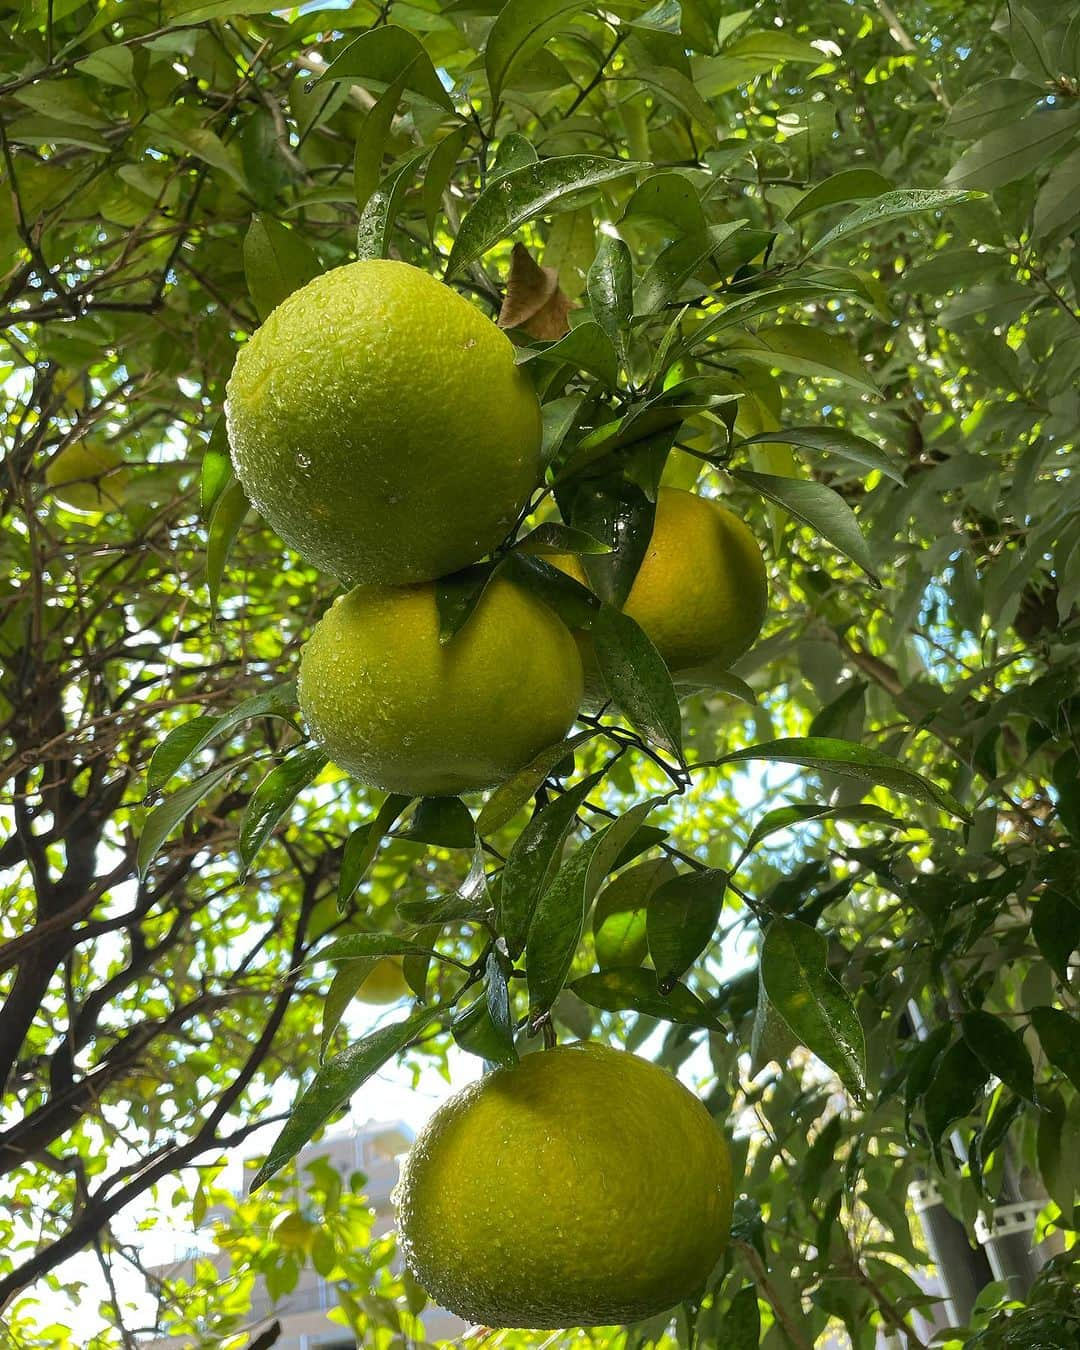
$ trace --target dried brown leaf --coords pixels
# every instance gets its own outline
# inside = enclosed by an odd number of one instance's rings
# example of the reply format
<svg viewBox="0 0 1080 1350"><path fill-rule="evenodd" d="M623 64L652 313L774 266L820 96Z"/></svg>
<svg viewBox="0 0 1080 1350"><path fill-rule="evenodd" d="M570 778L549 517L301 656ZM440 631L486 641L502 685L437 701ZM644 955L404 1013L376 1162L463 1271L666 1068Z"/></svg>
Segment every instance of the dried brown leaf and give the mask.
<svg viewBox="0 0 1080 1350"><path fill-rule="evenodd" d="M519 328L533 337L542 340L557 340L569 331L568 313L573 306L560 287L557 269L539 266L524 245L516 243L513 250L505 298L497 322L501 328Z"/></svg>

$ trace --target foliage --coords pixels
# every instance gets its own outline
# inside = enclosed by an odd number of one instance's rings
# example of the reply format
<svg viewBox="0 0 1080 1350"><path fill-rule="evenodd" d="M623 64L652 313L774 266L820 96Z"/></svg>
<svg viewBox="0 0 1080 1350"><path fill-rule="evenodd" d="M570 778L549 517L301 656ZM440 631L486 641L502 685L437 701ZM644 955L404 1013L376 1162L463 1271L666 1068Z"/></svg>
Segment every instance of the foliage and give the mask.
<svg viewBox="0 0 1080 1350"><path fill-rule="evenodd" d="M82 1332L43 1324L33 1296L74 1287L63 1260L89 1250L106 1272L135 1251L113 1222L184 1167L214 1163L268 1117L277 1080L305 1087L275 1164L330 1119L389 1054L438 1065L451 1039L491 1060L534 1047L538 1028L644 1046L669 1068L702 1061L707 1103L732 1122L746 1166L737 1236L695 1321L698 1342L804 1346L839 1325L862 1347L881 1325L912 1338L917 1250L905 1204L907 1182L929 1172L966 1225L1023 1177L1046 1190L1042 1227L1072 1240L1077 1220L1080 751L1076 730L1080 519L1076 484L1080 27L1058 3L953 5L769 1L733 14L714 0L611 4L413 0L277 13L250 0L27 0L6 14L0 42L5 439L0 629L6 887L0 926L0 1305L12 1345L86 1343ZM497 559L596 640L618 707L469 811L368 794L308 753L291 686L298 651L332 587L268 534L231 480L220 413L236 345L280 299L318 270L387 251L443 276L497 316L517 240L557 278L574 326L557 339L511 330L543 398L550 487L533 525L557 510L574 531L603 608L526 546ZM762 641L736 668L673 687L661 661L614 607L630 585L659 479L729 496L768 546L772 611ZM337 1023L317 1068L329 939L360 955L398 944L422 1010L357 1042ZM684 880L649 917L647 941L666 960L663 990L649 967L595 967L589 904L619 867L667 856ZM80 516L49 490L48 465L86 437L119 451L128 469L121 510ZM351 1323L371 1344L404 1295L373 1254ZM227 1221L238 1291L274 1250L251 1241L273 1200L254 1197ZM1021 1312L1038 1331L1067 1320L1070 1271L1052 1270ZM688 1344L692 1311L673 1322L587 1337L598 1345ZM1004 1291L974 1344L1012 1343ZM459 628L480 588L455 578L444 608ZM100 1346L123 1345L122 1309L111 1300ZM197 1271L179 1316L196 1318L210 1275Z"/></svg>

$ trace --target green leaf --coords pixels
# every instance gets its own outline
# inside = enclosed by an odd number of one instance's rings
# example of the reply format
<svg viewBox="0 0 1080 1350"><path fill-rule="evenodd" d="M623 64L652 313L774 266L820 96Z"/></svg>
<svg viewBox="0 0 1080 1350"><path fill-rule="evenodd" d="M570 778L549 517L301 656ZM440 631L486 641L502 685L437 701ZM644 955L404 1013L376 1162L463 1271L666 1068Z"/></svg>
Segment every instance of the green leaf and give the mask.
<svg viewBox="0 0 1080 1350"><path fill-rule="evenodd" d="M596 323L586 321L578 324L556 341L519 350L515 357L519 366L538 360L560 364L570 364L595 376L609 389L614 389L617 380L619 356L610 338Z"/></svg>
<svg viewBox="0 0 1080 1350"><path fill-rule="evenodd" d="M151 112L142 123L143 130L153 137L183 153L191 155L228 176L241 189L246 190L247 186L242 173L230 150L216 133L205 127L190 124L190 110L185 106Z"/></svg>
<svg viewBox="0 0 1080 1350"><path fill-rule="evenodd" d="M660 992L666 995L711 942L721 912L727 880L727 872L717 869L678 874L662 884L650 898L647 913L647 937Z"/></svg>
<svg viewBox="0 0 1080 1350"><path fill-rule="evenodd" d="M200 477L200 508L203 518L208 524L217 501L235 479L230 456L227 435L226 420L223 414L217 421L203 455Z"/></svg>
<svg viewBox="0 0 1080 1350"><path fill-rule="evenodd" d="M788 1026L771 1004L765 991L759 963L757 983L757 996L750 1045L750 1073L753 1078L772 1061L781 1068L785 1067L798 1042Z"/></svg>
<svg viewBox="0 0 1080 1350"><path fill-rule="evenodd" d="M822 536L858 565L876 588L880 586L869 550L854 513L840 494L816 481L756 473L748 470L732 470L733 476L746 483Z"/></svg>
<svg viewBox="0 0 1080 1350"><path fill-rule="evenodd" d="M562 850L574 822L578 809L607 770L600 769L566 790L536 813L517 838L504 869L498 909L498 925L511 957L516 959L525 946L536 905L558 865Z"/></svg>
<svg viewBox="0 0 1080 1350"><path fill-rule="evenodd" d="M289 1118L251 1184L250 1191L255 1191L291 1160L331 1117L369 1078L442 1014L441 1007L430 1007L421 1009L404 1021L385 1026L365 1036L345 1050L327 1060L317 1072L311 1084L294 1105Z"/></svg>
<svg viewBox="0 0 1080 1350"><path fill-rule="evenodd" d="M437 581L435 589L437 611L439 618L439 642L446 645L465 626L477 607L494 574L494 567L490 564L474 564Z"/></svg>
<svg viewBox="0 0 1080 1350"><path fill-rule="evenodd" d="M614 607L621 607L628 597L652 535L655 512L655 492L651 498L640 486L614 474L564 488L559 496L560 506L566 507L573 525L606 544L609 550L601 555L586 555L581 561L593 593ZM595 621L596 614L590 617L590 628Z"/></svg>
<svg viewBox="0 0 1080 1350"><path fill-rule="evenodd" d="M965 1013L961 1020L962 1035L968 1047L985 1068L1021 1097L1034 1102L1033 1064L1021 1038L998 1018L986 1012L979 1010Z"/></svg>
<svg viewBox="0 0 1080 1350"><path fill-rule="evenodd" d="M986 190L1000 187L1032 173L1042 162L1071 141L1080 125L1080 113L1075 109L1036 110L1025 118L991 132L973 144L953 166L946 177L947 183L968 183Z"/></svg>
<svg viewBox="0 0 1080 1350"><path fill-rule="evenodd" d="M389 794L382 803L372 820L364 823L353 830L346 842L339 873L337 900L339 910L343 910L370 866L383 839L395 822L408 807L413 799L399 794Z"/></svg>
<svg viewBox="0 0 1080 1350"><path fill-rule="evenodd" d="M508 555L503 564L504 572L547 604L571 630L590 629L602 603L591 590L541 557L513 551Z"/></svg>
<svg viewBox="0 0 1080 1350"><path fill-rule="evenodd" d="M525 136L511 131L500 140L494 161L488 171L487 182L493 182L514 170L538 162L539 157L533 144Z"/></svg>
<svg viewBox="0 0 1080 1350"><path fill-rule="evenodd" d="M592 633L597 659L605 686L613 701L635 729L682 761L681 718L677 697L667 668L652 642L635 621L612 606L604 604L593 624Z"/></svg>
<svg viewBox="0 0 1080 1350"><path fill-rule="evenodd" d="M597 963L602 969L639 966L648 952L647 926L647 907L650 898L659 886L676 875L674 866L667 857L643 862L622 872L602 890L597 899L593 914L592 925Z"/></svg>
<svg viewBox="0 0 1080 1350"><path fill-rule="evenodd" d="M648 219L673 228L680 235L701 235L707 230L708 225L698 192L692 180L683 173L665 171L646 178L633 192L623 213L622 220Z"/></svg>
<svg viewBox="0 0 1080 1350"><path fill-rule="evenodd" d="M243 250L244 269L249 293L261 322L265 322L271 312L292 292L301 288L321 272L321 264L311 247L297 230L287 228L272 217L254 214L244 239Z"/></svg>
<svg viewBox="0 0 1080 1350"><path fill-rule="evenodd" d="M721 1325L721 1331L718 1343L728 1350L756 1350L760 1343L761 1327L756 1287L752 1285L746 1285L740 1289L734 1297Z"/></svg>
<svg viewBox="0 0 1080 1350"><path fill-rule="evenodd" d="M715 1015L684 985L678 984L666 995L660 995L653 972L642 968L623 967L588 974L571 982L566 988L585 1002L604 1011L634 1011L677 1024L719 1031L724 1028Z"/></svg>
<svg viewBox="0 0 1080 1350"><path fill-rule="evenodd" d="M270 771L261 781L251 796L239 834L239 850L245 876L252 861L269 838L278 822L289 809L297 796L326 766L328 759L320 747L305 747L298 750Z"/></svg>
<svg viewBox="0 0 1080 1350"><path fill-rule="evenodd" d="M506 0L489 32L484 51L485 67L493 104L499 105L504 84L517 66L545 42L551 33L551 25L563 20L571 13L586 8L581 0Z"/></svg>
<svg viewBox="0 0 1080 1350"><path fill-rule="evenodd" d="M531 1019L548 1010L562 988L572 965L582 934L588 907L625 846L654 807L656 801L644 801L632 807L610 825L596 833L564 862L540 897L529 930L526 951L526 963Z"/></svg>
<svg viewBox="0 0 1080 1350"><path fill-rule="evenodd" d="M370 196L361 212L357 230L357 253L360 260L384 258L388 256L392 232L403 205L405 196L421 164L429 153L427 149L421 149L393 168Z"/></svg>
<svg viewBox="0 0 1080 1350"><path fill-rule="evenodd" d="M385 89L401 76L405 77L405 88L447 112L453 112L453 105L435 70L431 60L418 38L404 28L388 24L368 29L338 55L320 77L311 83L313 87L326 81L353 80L372 88Z"/></svg>
<svg viewBox="0 0 1080 1350"><path fill-rule="evenodd" d="M658 256L646 272L635 292L635 312L639 315L651 315L677 299L683 286L733 234L745 227L749 222L740 220L707 227L705 231L687 236L667 246Z"/></svg>
<svg viewBox="0 0 1080 1350"><path fill-rule="evenodd" d="M824 935L795 920L776 916L765 931L761 955L761 977L768 1000L799 1041L836 1072L849 1091L861 1102L864 1095L866 1076L866 1053L862 1027L849 994L830 972L827 965L828 943Z"/></svg>
<svg viewBox="0 0 1080 1350"><path fill-rule="evenodd" d="M671 66L643 63L634 72L636 78L660 95L662 99L682 112L688 120L694 122L710 137L716 137L716 118L709 104L702 96L691 79Z"/></svg>
<svg viewBox="0 0 1080 1350"><path fill-rule="evenodd" d="M160 790L182 766L213 741L225 735L243 722L259 716L270 716L288 719L296 707L296 682L290 680L245 700L228 712L215 716L195 718L172 730L152 754L147 770L146 784L148 793Z"/></svg>
<svg viewBox="0 0 1080 1350"><path fill-rule="evenodd" d="M825 804L805 803L775 808L767 813L752 830L745 846L744 853L748 853L760 842L771 834L797 825L820 820L840 820L860 822L866 821L883 827L902 828L904 823L874 805L833 806Z"/></svg>
<svg viewBox="0 0 1080 1350"><path fill-rule="evenodd" d="M604 554L612 551L611 546L583 530L555 521L548 521L539 525L516 545L519 551L530 554L551 555L573 554L577 555Z"/></svg>
<svg viewBox="0 0 1080 1350"><path fill-rule="evenodd" d="M745 335L723 352L725 359L733 361L748 361L802 376L839 381L878 398L880 393L868 366L864 363L846 338L805 324L787 323L761 329L753 336Z"/></svg>
<svg viewBox="0 0 1080 1350"><path fill-rule="evenodd" d="M1063 1072L1075 1088L1080 1092L1080 1022L1064 1012L1049 1006L1031 1008L1031 1020L1047 1058L1054 1066Z"/></svg>
<svg viewBox="0 0 1080 1350"><path fill-rule="evenodd" d="M760 433L740 441L737 448L756 444L777 442L795 445L808 449L827 452L878 471L899 484L904 485L904 468L873 443L844 429L820 426L788 428Z"/></svg>
<svg viewBox="0 0 1080 1350"><path fill-rule="evenodd" d="M494 790L479 813L475 827L478 834L486 838L506 824L526 805L555 767L596 734L590 730L545 748L517 773Z"/></svg>
<svg viewBox="0 0 1080 1350"><path fill-rule="evenodd" d="M857 233L861 234L884 220L941 210L976 198L979 193L941 189L909 189L885 193L857 209L818 239L809 249L806 256L812 256L841 239Z"/></svg>
<svg viewBox="0 0 1080 1350"><path fill-rule="evenodd" d="M319 1057L320 1064L324 1061L334 1032L348 1007L370 973L378 963L376 958L351 961L334 974L323 1004Z"/></svg>
<svg viewBox="0 0 1080 1350"><path fill-rule="evenodd" d="M392 933L380 932L352 933L334 940L325 947L317 950L308 958L309 962L323 961L348 962L370 959L380 960L386 957L420 955L448 959L432 948Z"/></svg>
<svg viewBox="0 0 1080 1350"><path fill-rule="evenodd" d="M447 264L446 279L450 278L529 221L541 215L576 209L597 193L603 184L648 167L638 162L604 158L592 155L571 155L547 159L511 172L485 188L462 221Z"/></svg>
<svg viewBox="0 0 1080 1350"><path fill-rule="evenodd" d="M823 282L793 282L733 299L717 311L709 311L704 323L697 327L685 344L687 351L696 351L717 333L733 326L740 326L761 315L817 298L852 294L854 292Z"/></svg>
<svg viewBox="0 0 1080 1350"><path fill-rule="evenodd" d="M587 292L594 319L616 349L619 361L624 368L627 364L627 349L633 310L633 272L629 249L623 240L604 235L595 259L587 275Z"/></svg>
<svg viewBox="0 0 1080 1350"><path fill-rule="evenodd" d="M356 139L353 168L354 194L358 210L362 211L380 182L382 163L393 120L401 99L407 75L407 68L397 78L380 96L367 113Z"/></svg>
<svg viewBox="0 0 1080 1350"><path fill-rule="evenodd" d="M754 62L767 61L770 66L790 62L819 65L830 59L808 43L781 31L774 29L746 34L724 49L724 57Z"/></svg>
<svg viewBox="0 0 1080 1350"><path fill-rule="evenodd" d="M1063 984L1069 982L1071 958L1080 945L1080 908L1059 891L1048 887L1035 904L1031 925L1032 936L1042 954Z"/></svg>
<svg viewBox="0 0 1080 1350"><path fill-rule="evenodd" d="M218 784L238 766L228 763L211 771L176 792L148 814L144 821L137 848L136 868L139 879L144 880L150 865L165 839Z"/></svg>
<svg viewBox="0 0 1080 1350"><path fill-rule="evenodd" d="M583 930L586 905L585 893L587 879L593 856L604 838L601 832L592 836L563 863L539 898L530 924L526 949L526 962L530 1017L534 1018L549 1009L563 986L572 964Z"/></svg>
<svg viewBox="0 0 1080 1350"><path fill-rule="evenodd" d="M395 837L447 848L474 848L476 840L476 832L471 814L462 801L456 797L429 797L421 799L409 824L405 829L394 831Z"/></svg>
<svg viewBox="0 0 1080 1350"><path fill-rule="evenodd" d="M980 1100L989 1072L962 1038L953 1043L937 1063L933 1078L927 1089L924 1105L927 1128L936 1154L942 1135L955 1121L974 1112Z"/></svg>
<svg viewBox="0 0 1080 1350"><path fill-rule="evenodd" d="M215 614L224 570L233 542L251 506L240 483L234 479L217 499L209 522L206 555L206 573L211 615Z"/></svg>
<svg viewBox="0 0 1080 1350"><path fill-rule="evenodd" d="M787 213L786 220L791 224L821 209L844 202L883 195L891 191L892 185L881 173L869 168L854 168L841 171L810 188Z"/></svg>
<svg viewBox="0 0 1080 1350"><path fill-rule="evenodd" d="M941 130L947 135L967 140L980 137L1000 126L1017 124L1040 97L1040 91L1028 81L1007 78L987 81L963 94L954 104Z"/></svg>
<svg viewBox="0 0 1080 1350"><path fill-rule="evenodd" d="M426 168L422 189L424 212L429 238L434 239L436 222L443 209L443 198L470 132L469 126L462 126L449 133L434 147Z"/></svg>
<svg viewBox="0 0 1080 1350"><path fill-rule="evenodd" d="M898 760L880 751L841 739L817 737L791 737L760 744L726 755L719 763L753 760L794 764L859 780L886 788L891 791L925 801L965 821L971 818L954 797L931 780L909 769Z"/></svg>

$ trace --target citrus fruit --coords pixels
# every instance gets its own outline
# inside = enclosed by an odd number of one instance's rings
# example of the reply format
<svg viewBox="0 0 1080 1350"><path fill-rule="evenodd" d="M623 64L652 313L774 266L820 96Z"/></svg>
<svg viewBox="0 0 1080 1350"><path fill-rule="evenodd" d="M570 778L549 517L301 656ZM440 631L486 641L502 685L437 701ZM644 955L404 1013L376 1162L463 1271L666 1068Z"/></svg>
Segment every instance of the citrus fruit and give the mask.
<svg viewBox="0 0 1080 1350"><path fill-rule="evenodd" d="M411 991L404 977L401 958L391 956L382 958L375 963L365 977L357 992L357 996L361 1001L373 1004L391 1004L411 995Z"/></svg>
<svg viewBox="0 0 1080 1350"><path fill-rule="evenodd" d="M515 365L512 343L484 314L449 287L408 263L372 259L329 270L286 298L240 350L227 389L226 415L234 468L250 499L280 536L311 562L350 582L397 584L434 579L466 566L499 543L512 527L538 479L541 426L539 403L528 377Z"/></svg>
<svg viewBox="0 0 1080 1350"><path fill-rule="evenodd" d="M412 796L451 795L497 783L564 736L574 718L583 692L581 662L572 635L546 605L506 579L493 579L464 627L447 643L441 643L434 585L356 588L336 600L315 628L302 654L298 687L300 707L316 740L337 765L368 785Z"/></svg>
<svg viewBox="0 0 1080 1350"><path fill-rule="evenodd" d="M45 479L55 498L70 510L83 514L112 511L123 506L130 473L120 453L104 444L81 441L68 446L52 459L46 470Z"/></svg>
<svg viewBox="0 0 1080 1350"><path fill-rule="evenodd" d="M517 1064L491 1072L444 1104L421 1132L405 1162L395 1194L400 1239L408 1267L432 1297L464 1319L487 1326L546 1329L624 1323L657 1314L700 1289L721 1254L731 1226L732 1194L729 1157L722 1134L702 1104L666 1070L625 1052L588 1042L530 1054Z"/></svg>
<svg viewBox="0 0 1080 1350"><path fill-rule="evenodd" d="M647 633L673 674L706 664L725 668L750 648L761 628L766 613L767 585L765 566L754 535L740 518L716 501L677 489L662 487L658 492L654 526L648 548L623 609ZM578 581L588 584L580 560L569 554L548 559Z"/></svg>

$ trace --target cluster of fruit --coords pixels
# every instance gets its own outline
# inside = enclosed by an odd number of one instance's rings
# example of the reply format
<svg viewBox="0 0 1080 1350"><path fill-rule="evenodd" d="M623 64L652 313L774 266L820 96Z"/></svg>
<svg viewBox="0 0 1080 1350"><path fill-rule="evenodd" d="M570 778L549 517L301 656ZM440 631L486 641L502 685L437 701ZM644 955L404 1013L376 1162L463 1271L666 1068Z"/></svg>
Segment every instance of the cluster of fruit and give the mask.
<svg viewBox="0 0 1080 1350"><path fill-rule="evenodd" d="M451 795L496 784L563 737L598 678L587 635L573 635L540 599L497 574L461 633L441 643L435 583L498 547L527 512L541 473L542 418L536 395L506 336L463 296L402 261L369 260L330 270L287 298L241 350L228 386L227 423L235 470L249 497L276 531L304 557L351 586L318 623L303 653L298 684L301 708L313 735L334 762L368 785L412 796ZM624 608L648 634L673 672L708 663L727 664L751 646L765 614L765 571L755 540L742 521L714 501L665 487L659 494L651 542ZM579 559L566 554L550 560L584 584Z"/></svg>
<svg viewBox="0 0 1080 1350"><path fill-rule="evenodd" d="M298 697L309 728L332 760L368 785L413 796L453 794L498 783L565 735L585 700L603 700L589 636L573 632L534 594L496 574L461 632L441 643L436 583L499 546L529 512L541 471L542 413L506 336L457 293L404 262L366 261L329 271L286 299L240 352L228 388L228 434L238 478L269 523L306 558L352 586L319 621L302 655ZM558 1048L489 1074L442 1107L419 1137L404 1167L396 1195L403 1252L419 1282L448 1308L482 1325L546 1328L626 1322L654 1314L699 1291L724 1248L731 1220L731 1170L723 1135L700 1102L668 1073L628 1053L588 1044ZM673 670L730 662L748 648L761 628L766 573L751 531L721 505L686 492L660 489L651 541L625 606ZM584 585L587 578L576 556L556 554L550 561Z"/></svg>

